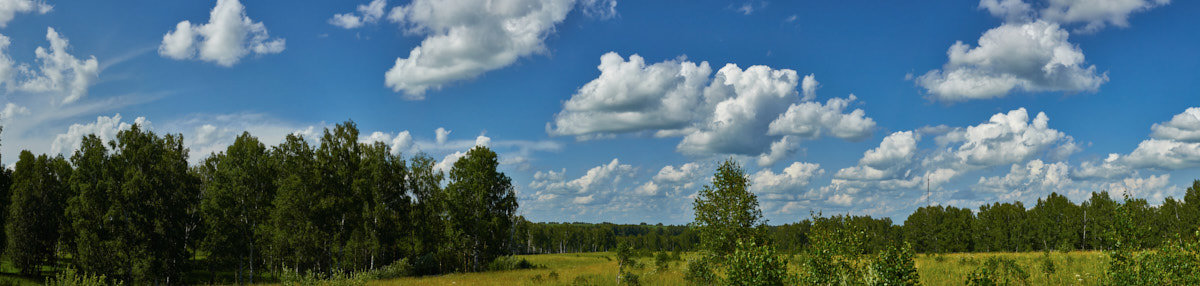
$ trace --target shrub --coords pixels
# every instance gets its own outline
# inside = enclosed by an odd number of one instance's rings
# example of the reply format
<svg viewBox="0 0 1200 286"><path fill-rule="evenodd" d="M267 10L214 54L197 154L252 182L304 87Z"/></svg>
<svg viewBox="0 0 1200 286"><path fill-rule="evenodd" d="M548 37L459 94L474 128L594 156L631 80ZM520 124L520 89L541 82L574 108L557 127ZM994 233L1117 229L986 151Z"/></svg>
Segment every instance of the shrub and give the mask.
<svg viewBox="0 0 1200 286"><path fill-rule="evenodd" d="M786 263L783 257L777 254L773 248L768 245L758 245L752 241L739 240L735 251L727 260L728 285L785 285L788 279Z"/></svg>
<svg viewBox="0 0 1200 286"><path fill-rule="evenodd" d="M532 277L531 278L531 282L535 284L539 284L544 282L544 279L542 275L541 274L537 274Z"/></svg>
<svg viewBox="0 0 1200 286"><path fill-rule="evenodd" d="M320 274L312 272L305 274L301 274L293 270L285 270L280 276L280 285L289 286L354 286L365 285L367 279L362 275L358 275L337 271L330 274Z"/></svg>
<svg viewBox="0 0 1200 286"><path fill-rule="evenodd" d="M95 286L118 285L123 285L122 281L112 280L103 275L91 275L83 273L80 273L73 269L67 269L58 273L52 278L47 278L45 285L54 286Z"/></svg>
<svg viewBox="0 0 1200 286"><path fill-rule="evenodd" d="M559 279L560 275L556 271L552 271L548 274L548 278L551 280L557 281Z"/></svg>
<svg viewBox="0 0 1200 286"><path fill-rule="evenodd" d="M536 267L525 259L519 259L513 256L503 256L497 258L488 264L488 270L493 271L505 271L509 270L532 269Z"/></svg>
<svg viewBox="0 0 1200 286"><path fill-rule="evenodd" d="M1041 270L1049 281L1051 277L1056 271L1056 266L1051 258L1050 252L1047 251L1043 253L1043 256L1040 260Z"/></svg>
<svg viewBox="0 0 1200 286"><path fill-rule="evenodd" d="M706 252L701 254L699 257L688 262L685 274L684 279L689 282L696 285L712 285L716 280L716 276L713 272L710 265L710 261L712 258Z"/></svg>
<svg viewBox="0 0 1200 286"><path fill-rule="evenodd" d="M915 266L913 251L910 244L906 243L902 245L893 245L881 251L876 259L871 265L871 271L874 276L872 284L881 285L920 285L919 275Z"/></svg>
<svg viewBox="0 0 1200 286"><path fill-rule="evenodd" d="M969 274L966 281L966 285L1010 285L1014 284L1021 285L1028 285L1029 274L1018 265L1015 260L1005 258L989 257L984 263Z"/></svg>
<svg viewBox="0 0 1200 286"><path fill-rule="evenodd" d="M364 279L374 280L383 279L391 279L405 277L412 275L412 271L413 267L409 264L407 258L396 261L390 264L361 274Z"/></svg>
<svg viewBox="0 0 1200 286"><path fill-rule="evenodd" d="M655 265L657 270L663 270L669 268L669 264L672 258L665 252L659 252L655 257Z"/></svg>

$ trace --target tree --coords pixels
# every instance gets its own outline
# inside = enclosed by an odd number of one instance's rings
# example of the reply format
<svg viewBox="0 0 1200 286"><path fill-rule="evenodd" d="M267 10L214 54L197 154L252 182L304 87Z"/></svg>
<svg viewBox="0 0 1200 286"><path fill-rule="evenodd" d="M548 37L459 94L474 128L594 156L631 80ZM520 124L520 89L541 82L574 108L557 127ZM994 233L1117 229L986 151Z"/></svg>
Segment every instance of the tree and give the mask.
<svg viewBox="0 0 1200 286"><path fill-rule="evenodd" d="M188 258L189 226L194 225L196 205L199 201L199 179L189 172L187 163L188 151L183 145L183 136L177 135L159 136L135 124L130 129L119 132L113 146L114 152L110 161L113 165L117 192L110 193L108 214L110 218L117 221L113 232L128 260L119 262L121 276L143 283L169 283L180 279Z"/></svg>
<svg viewBox="0 0 1200 286"><path fill-rule="evenodd" d="M702 249L708 251L719 260L735 251L739 239L748 243L763 244L765 239L763 229L764 223L757 198L749 189L749 180L741 166L729 158L718 167L710 185L705 185L699 192L693 204L695 215L693 225L699 232Z"/></svg>
<svg viewBox="0 0 1200 286"><path fill-rule="evenodd" d="M414 225L410 231L413 242L412 250L421 255L414 260L414 273L423 275L440 273L443 269L439 262L449 260L442 257L451 255L442 247L445 241L443 237L445 227L444 223L445 207L445 195L441 187L443 177L443 173L435 168L437 161L425 154L418 154L409 161L409 175L406 181L407 186L416 201L409 216Z"/></svg>
<svg viewBox="0 0 1200 286"><path fill-rule="evenodd" d="M64 224L64 203L68 193L66 182L70 175L71 169L68 163L60 156L53 158L43 155L36 157L27 150L22 151L13 174L14 179L9 210L8 220L5 227L7 239L5 254L23 274L37 274L40 266L53 264L55 248L59 241L60 225Z"/></svg>
<svg viewBox="0 0 1200 286"><path fill-rule="evenodd" d="M12 170L4 166L0 166L0 226L5 225L7 222L9 204L10 206L12 179ZM0 233L0 246L6 246L6 236L4 233ZM0 232L4 232L4 227L0 227ZM3 126L0 126L0 134L3 130Z"/></svg>
<svg viewBox="0 0 1200 286"><path fill-rule="evenodd" d="M478 271L488 262L508 252L510 232L514 221L517 203L513 186L510 178L498 170L499 163L496 153L484 146L476 146L454 163L449 173L450 182L445 189L449 228L453 233L461 238L456 246L464 257L463 269Z"/></svg>
<svg viewBox="0 0 1200 286"><path fill-rule="evenodd" d="M111 207L118 195L116 170L113 170L107 148L100 138L93 134L82 137L80 149L74 152L71 161L75 168L70 179L70 187L74 196L68 200L66 213L70 227L67 250L71 255L74 266L83 272L93 274L117 274L126 269L118 266L128 260L124 245L126 241L118 239L118 218L122 217L117 209Z"/></svg>
<svg viewBox="0 0 1200 286"><path fill-rule="evenodd" d="M223 152L209 156L199 168L203 185L200 211L204 222L205 234L201 247L208 253L209 263L217 265L236 263L236 283L242 283L243 268L249 267L249 283L253 283L255 266L261 258L262 244L267 238L266 227L276 190L275 181L275 169L268 150L259 140L246 132L236 138L234 143Z"/></svg>
<svg viewBox="0 0 1200 286"><path fill-rule="evenodd" d="M272 265L280 265L294 271L303 272L315 270L319 271L329 267L329 253L327 249L329 234L321 226L322 220L327 214L320 205L318 201L321 195L317 180L318 176L314 150L302 136L291 134L286 137L284 142L274 147L271 153L278 171L275 183L278 188L270 218L270 251Z"/></svg>

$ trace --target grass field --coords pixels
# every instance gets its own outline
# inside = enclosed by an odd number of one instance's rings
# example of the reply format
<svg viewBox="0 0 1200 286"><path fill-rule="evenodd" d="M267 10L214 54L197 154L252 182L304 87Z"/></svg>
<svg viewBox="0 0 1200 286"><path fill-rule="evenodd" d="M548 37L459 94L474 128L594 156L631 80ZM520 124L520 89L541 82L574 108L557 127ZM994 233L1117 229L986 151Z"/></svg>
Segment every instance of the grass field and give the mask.
<svg viewBox="0 0 1200 286"><path fill-rule="evenodd" d="M368 285L579 285L616 285L617 265L613 253L583 253L571 254L530 255L520 257L546 268L495 272L472 273L376 281L371 281ZM972 253L933 255L919 255L915 263L924 285L962 285L968 274L989 257L996 256L1015 260L1029 275L1030 285L1098 285L1106 265L1106 256L1100 252L1088 252L1052 253L1051 258L1056 267L1055 273L1047 278L1040 269L1042 253ZM682 285L684 262L673 262L669 268L661 271L654 269L652 258L640 258L640 262L646 266L636 272L644 285ZM558 279L550 278L551 273L557 273ZM794 272L796 264L790 266Z"/></svg>

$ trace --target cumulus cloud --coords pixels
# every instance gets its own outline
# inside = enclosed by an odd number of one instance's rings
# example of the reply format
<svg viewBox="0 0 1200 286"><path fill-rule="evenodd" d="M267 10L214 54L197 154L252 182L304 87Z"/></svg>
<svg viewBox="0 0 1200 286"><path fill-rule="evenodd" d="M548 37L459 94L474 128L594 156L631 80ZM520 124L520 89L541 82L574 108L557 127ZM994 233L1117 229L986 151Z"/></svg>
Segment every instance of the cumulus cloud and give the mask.
<svg viewBox="0 0 1200 286"><path fill-rule="evenodd" d="M819 176L823 175L825 171L819 165L814 163L794 162L779 173L775 173L769 169L761 170L750 176L751 186L751 190L755 193L759 194L776 193L794 193L798 192L800 188L808 186L813 177Z"/></svg>
<svg viewBox="0 0 1200 286"><path fill-rule="evenodd" d="M636 172L636 168L627 164L621 164L618 159L614 159L608 163L589 169L585 174L578 178L567 180L564 174L566 170L556 171L539 171L534 174L534 178L529 187L535 191L535 196L542 196L548 194L553 194L557 197L571 198L574 204L589 204L599 202L606 202L613 196L627 188L622 183L629 180Z"/></svg>
<svg viewBox="0 0 1200 286"><path fill-rule="evenodd" d="M451 170L454 164L466 154L466 152L460 151L456 151L446 155L442 160L435 164L434 169L447 173ZM475 144L469 148L482 147L487 147L491 143L491 139L483 135L479 135L475 140ZM438 144L443 144L444 140L443 138L443 142Z"/></svg>
<svg viewBox="0 0 1200 286"><path fill-rule="evenodd" d="M1094 65L1087 65L1082 51L1074 44L1068 42L1069 33L1055 23L1044 21L1021 23L1007 23L983 33L976 48L958 41L947 52L949 59L942 69L930 71L916 79L917 84L928 90L931 99L949 102L1003 97L1016 90L1031 92L1056 91L1077 92L1096 92L1100 85L1108 81L1107 73L1098 73Z"/></svg>
<svg viewBox="0 0 1200 286"><path fill-rule="evenodd" d="M1171 140L1187 142L1200 142L1200 107L1191 107L1183 112L1172 117L1170 121L1162 123L1157 123L1152 126L1152 137L1165 140Z"/></svg>
<svg viewBox="0 0 1200 286"><path fill-rule="evenodd" d="M355 13L348 13L336 14L329 20L329 24L346 29L352 29L360 27L366 24L374 24L383 16L386 5L386 0L374 0L366 4L359 4Z"/></svg>
<svg viewBox="0 0 1200 286"><path fill-rule="evenodd" d="M642 57L633 54L628 60L613 52L601 56L600 76L585 85L564 104L564 108L546 128L551 135L570 135L582 140L586 139L612 137L616 134L653 131L656 137L683 137L676 150L681 153L694 156L721 154L757 156L759 166L769 166L795 153L802 140L812 140L824 135L850 140L860 140L870 136L876 123L860 109L845 112L858 97L832 98L824 104L804 99L814 97L819 84L811 74L802 79L795 71L754 65L743 70L735 64L727 64L714 74L707 62L694 63L683 59L670 60L648 65Z"/></svg>
<svg viewBox="0 0 1200 286"><path fill-rule="evenodd" d="M786 109L789 104L795 100L797 93L795 89L800 79L795 71L784 69L774 69L764 66L752 66L744 70L733 64L728 64L718 71L712 83L706 90L706 96L716 103L711 116L695 125L695 131L687 134L676 147L681 153L694 155L725 154L758 155L768 148L772 142L771 138L763 135L767 133L770 122Z"/></svg>
<svg viewBox="0 0 1200 286"><path fill-rule="evenodd" d="M134 123L144 129L151 129L151 122L144 117L138 117L131 123L123 122L121 114L116 114L110 117L104 116L98 116L96 122L92 122L83 124L72 124L65 133L57 134L51 146L51 153L63 154L67 156L80 148L83 137L90 134L94 134L105 142L115 139L118 132L129 129Z"/></svg>
<svg viewBox="0 0 1200 286"><path fill-rule="evenodd" d="M703 183L705 175L701 164L693 162L680 165L678 167L671 165L664 166L651 180L644 183L634 190L636 194L644 196L676 196L684 194L693 193L699 185Z"/></svg>
<svg viewBox="0 0 1200 286"><path fill-rule="evenodd" d="M39 0L0 0L0 28L5 28L10 21L12 21L17 13L31 13L44 14L50 12L54 7Z"/></svg>
<svg viewBox="0 0 1200 286"><path fill-rule="evenodd" d="M1069 168L1067 164L1062 162L1047 163L1041 160L1035 159L1022 164L1013 164L1010 169L1009 173L1003 176L989 177L980 177L978 184L982 188L999 193L1009 193L1018 192L1032 188L1052 190L1062 189L1065 186L1072 183L1069 173Z"/></svg>
<svg viewBox="0 0 1200 286"><path fill-rule="evenodd" d="M407 99L422 100L427 90L438 89L451 82L477 77L485 72L505 67L524 57L547 50L544 43L547 36L553 32L555 26L563 21L574 6L574 0L513 0L491 1L484 0L454 1L417 0L408 4L393 8L388 15L389 20L402 26L406 33L427 36L420 45L412 49L406 58L397 58L393 67L385 73L385 85L397 92L404 91Z"/></svg>
<svg viewBox="0 0 1200 286"><path fill-rule="evenodd" d="M1048 0L1045 8L1041 10L1040 15L1042 19L1066 24L1071 23L1077 23L1085 25L1077 29L1078 32L1095 32L1109 25L1120 27L1129 27L1128 19L1131 13L1145 11L1157 7L1169 4L1171 0L1116 0L1104 1L1082 0Z"/></svg>
<svg viewBox="0 0 1200 286"><path fill-rule="evenodd" d="M17 105L10 102L5 104L4 108L0 112L0 121L8 122L14 118L21 115L29 115L30 113L29 109L23 106Z"/></svg>
<svg viewBox="0 0 1200 286"><path fill-rule="evenodd" d="M62 36L53 28L47 28L46 39L50 44L50 48L38 47L35 51L37 65L17 64L6 54L0 55L0 81L5 83L9 90L15 90L36 93L51 94L62 98L60 103L72 103L86 96L89 87L95 83L99 75L99 65L94 55L82 60L68 53L69 45L68 39ZM0 53L5 52L10 43L10 39L0 34Z"/></svg>
<svg viewBox="0 0 1200 286"><path fill-rule="evenodd" d="M447 142L449 134L452 132L441 127L440 127L435 130L436 140L437 144L444 144Z"/></svg>
<svg viewBox="0 0 1200 286"><path fill-rule="evenodd" d="M1057 146L1069 146L1065 148L1074 149L1073 139L1062 132L1049 127L1049 119L1044 112L1040 112L1031 120L1027 112L1023 107L1006 113L998 113L992 116L989 122L967 127L964 131L954 132L948 136L959 136L964 142L953 154L965 164L975 166L994 166L1026 161L1046 152Z"/></svg>
<svg viewBox="0 0 1200 286"><path fill-rule="evenodd" d="M237 0L219 0L211 12L209 22L204 24L194 24L186 20L182 21L171 31L164 35L158 51L161 56L179 60L197 58L203 61L213 62L221 66L230 67L236 64L244 57L252 53L258 55L281 53L287 44L283 38L271 38L264 24L252 20L248 17L244 6Z"/></svg>
<svg viewBox="0 0 1200 286"><path fill-rule="evenodd" d="M911 131L894 132L884 138L878 147L866 151L856 166L841 169L835 174L836 178L848 180L873 180L894 179L903 174L906 168L912 162L917 150L917 142L919 138Z"/></svg>
<svg viewBox="0 0 1200 286"><path fill-rule="evenodd" d="M638 55L631 55L627 61L616 53L611 52L601 55L600 76L583 86L565 103L562 111L555 115L554 126L548 125L548 132L554 135L570 135L577 136L591 134L617 133L664 129L676 129L685 127L699 116L694 111L702 102L700 95L712 70L707 62L695 63L680 59L661 62L647 66L644 59Z"/></svg>
<svg viewBox="0 0 1200 286"><path fill-rule="evenodd" d="M395 134L376 131L371 133L369 136L361 140L365 143L378 142L382 142L388 144L390 151L393 155L398 155L404 152L411 150L414 145L414 140L409 131L402 131Z"/></svg>
<svg viewBox="0 0 1200 286"><path fill-rule="evenodd" d="M1014 22L1027 21L1031 19L1035 12L1031 5L1021 0L981 0L979 6L981 9L985 9L993 16L1005 19L1007 21Z"/></svg>
<svg viewBox="0 0 1200 286"><path fill-rule="evenodd" d="M845 109L858 98L852 94L847 98L831 98L823 105L817 102L806 102L789 106L788 110L770 123L767 135L795 135L810 139L819 137L824 130L834 137L855 141L861 140L870 136L876 127L875 121L865 115L865 111L861 109L855 109L849 113L845 113Z"/></svg>

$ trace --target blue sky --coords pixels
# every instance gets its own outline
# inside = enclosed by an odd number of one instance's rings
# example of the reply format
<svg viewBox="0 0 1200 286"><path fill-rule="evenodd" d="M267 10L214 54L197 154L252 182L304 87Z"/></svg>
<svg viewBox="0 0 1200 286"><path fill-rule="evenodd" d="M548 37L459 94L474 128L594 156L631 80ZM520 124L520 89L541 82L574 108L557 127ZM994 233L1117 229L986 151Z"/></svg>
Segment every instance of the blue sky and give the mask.
<svg viewBox="0 0 1200 286"><path fill-rule="evenodd" d="M20 149L51 154L71 151L84 133L110 137L137 121L159 132L184 134L194 162L225 146L244 129L275 145L286 133L318 134L322 128L350 119L358 123L364 140L383 140L405 155L425 152L447 165L472 146L486 144L499 152L520 196L521 212L530 220L681 224L691 221L690 201L721 159L734 158L743 163L771 223L793 222L808 217L810 211L891 217L900 222L915 208L931 203L974 208L987 202L1020 200L1029 205L1050 192L1063 193L1077 202L1102 189L1147 198L1153 203L1177 196L1200 175L1200 90L1197 19L1200 3L1164 0L784 1L465 0L461 1L66 1L0 0L0 32L8 43L0 52L2 163L11 166Z"/></svg>

